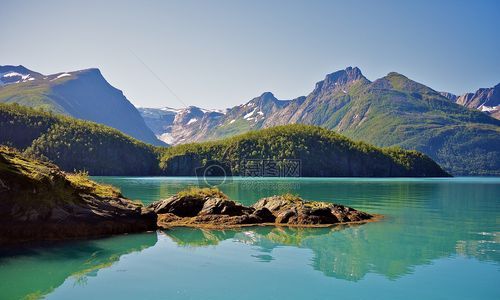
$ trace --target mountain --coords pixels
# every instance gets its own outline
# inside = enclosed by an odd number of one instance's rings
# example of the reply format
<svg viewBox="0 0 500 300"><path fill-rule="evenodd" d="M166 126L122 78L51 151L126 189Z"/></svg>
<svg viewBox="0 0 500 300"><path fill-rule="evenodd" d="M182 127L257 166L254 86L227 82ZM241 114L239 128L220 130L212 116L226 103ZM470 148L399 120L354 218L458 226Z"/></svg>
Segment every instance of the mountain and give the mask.
<svg viewBox="0 0 500 300"><path fill-rule="evenodd" d="M289 100L278 100L272 93L266 92L244 104L226 110L225 114L213 116L206 113L201 117L202 122L191 123L188 131L183 128L182 138L172 139L172 143L176 144L219 139L263 128L295 123L314 125L334 130L355 140L364 141L377 146L397 146L407 149L414 149L425 153L435 160L447 171L457 175L500 175L500 121L474 110L459 105L442 94L401 74L394 72L372 82L365 77L358 67L350 67L327 75L323 81L317 82L314 89L309 95ZM178 135L173 128L170 133L174 138Z"/></svg>
<svg viewBox="0 0 500 300"><path fill-rule="evenodd" d="M186 141L202 139L208 132L199 129L209 129L217 125L218 120L224 116L223 112L215 110L207 110L192 106L180 109L175 109L167 107L163 108L138 108L139 111L146 123L160 140L168 144L179 144Z"/></svg>
<svg viewBox="0 0 500 300"><path fill-rule="evenodd" d="M110 127L49 112L42 111L14 104L0 104L0 144L8 145L23 151L27 155L44 158L53 162L65 171L86 170L92 175L159 175L158 160L155 148L132 138L115 129Z"/></svg>
<svg viewBox="0 0 500 300"><path fill-rule="evenodd" d="M278 164L282 164L291 159L302 160L301 176L448 176L436 163L426 156L415 151L407 151L399 149L382 149L360 142L355 142L332 131L317 127L301 125L289 125L260 130L216 142L196 143L171 147L154 147L138 141L110 127L65 116L21 106L17 104L0 104L0 143L17 148L26 156L42 158L53 162L65 171L85 170L92 175L165 175L179 176L186 175L197 175L196 170L212 160L241 162L245 159L260 159L279 160ZM241 166L236 166L232 171L238 175Z"/></svg>
<svg viewBox="0 0 500 300"><path fill-rule="evenodd" d="M306 177L436 177L449 176L439 165L422 153L395 148L378 148L363 142L355 142L333 131L314 126L295 124L274 127L251 132L218 141L180 145L162 149L160 166L166 176L192 176L197 175L197 170L202 170L203 175L210 171L219 171L216 175L264 176L268 171L278 177L289 166L293 164L296 171L295 175Z"/></svg>
<svg viewBox="0 0 500 300"><path fill-rule="evenodd" d="M77 118L91 121L110 126L144 142L156 145L165 145L158 140L146 124L135 107L129 101L122 92L109 84L98 69L89 69L72 72L59 73L46 76L32 71L22 66L0 66L0 103L17 103L22 105L63 114Z"/></svg>
<svg viewBox="0 0 500 300"><path fill-rule="evenodd" d="M159 139L168 144L172 144L174 141L171 137L172 127L176 114L180 112L180 109L174 109L166 107L161 109L153 108L138 108L138 110L147 125Z"/></svg>
<svg viewBox="0 0 500 300"><path fill-rule="evenodd" d="M467 93L456 98L456 103L466 107L471 108L477 109L488 114L497 119L500 119L500 83L495 86L491 88L483 88L479 89L474 93Z"/></svg>

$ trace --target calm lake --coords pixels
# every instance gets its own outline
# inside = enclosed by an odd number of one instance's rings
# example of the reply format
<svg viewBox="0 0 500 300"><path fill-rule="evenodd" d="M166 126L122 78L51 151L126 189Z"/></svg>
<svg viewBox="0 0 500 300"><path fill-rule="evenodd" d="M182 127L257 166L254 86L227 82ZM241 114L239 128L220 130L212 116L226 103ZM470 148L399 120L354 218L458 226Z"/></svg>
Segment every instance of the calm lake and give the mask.
<svg viewBox="0 0 500 300"><path fill-rule="evenodd" d="M289 192L301 195L304 199L338 202L364 211L386 215L382 221L361 225L314 229L298 229L259 227L220 231L181 228L162 231L15 249L2 249L0 257L0 299L238 299L486 299L500 299L500 178L386 179L333 178L325 179L268 179L252 180L236 178L220 188L231 198L247 205L262 197ZM188 186L198 185L196 178L134 177L94 177L98 181L118 186L126 197L141 200L146 204L171 195Z"/></svg>

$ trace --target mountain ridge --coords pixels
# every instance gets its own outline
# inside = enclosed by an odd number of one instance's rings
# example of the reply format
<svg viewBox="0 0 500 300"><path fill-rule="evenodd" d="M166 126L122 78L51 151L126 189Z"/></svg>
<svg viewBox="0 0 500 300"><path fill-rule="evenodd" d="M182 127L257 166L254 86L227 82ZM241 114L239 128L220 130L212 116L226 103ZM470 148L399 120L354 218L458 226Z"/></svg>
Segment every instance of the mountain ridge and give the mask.
<svg viewBox="0 0 500 300"><path fill-rule="evenodd" d="M466 107L471 108L477 109L488 114L496 119L500 119L500 83L490 88L481 88L477 90L473 93L467 93L457 97L455 101L456 103Z"/></svg>
<svg viewBox="0 0 500 300"><path fill-rule="evenodd" d="M500 149L500 121L480 112L459 105L441 93L396 72L392 72L372 82L363 76L359 67L349 68L328 74L322 81L317 82L310 94L290 100L279 100L271 92L266 92L240 105L227 109L225 114L212 118L208 115L203 115L204 122L178 124L170 134L172 144L178 144L219 139L249 131L281 125L299 123L319 126L336 131L356 140L364 141L379 146L398 146L422 151L446 167L447 171L457 174L489 174L497 172L500 168L499 159L495 158L500 152L494 148ZM149 118L143 115L147 124Z"/></svg>

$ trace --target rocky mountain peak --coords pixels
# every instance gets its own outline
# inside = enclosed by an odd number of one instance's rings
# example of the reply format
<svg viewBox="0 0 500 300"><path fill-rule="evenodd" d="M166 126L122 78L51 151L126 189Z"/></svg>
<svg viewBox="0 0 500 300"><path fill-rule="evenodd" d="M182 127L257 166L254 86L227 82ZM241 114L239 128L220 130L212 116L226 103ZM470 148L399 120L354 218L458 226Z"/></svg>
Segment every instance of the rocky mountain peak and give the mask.
<svg viewBox="0 0 500 300"><path fill-rule="evenodd" d="M188 107L183 109L175 116L174 123L178 124L189 125L199 121L204 115L206 113L199 108L195 106L190 106Z"/></svg>
<svg viewBox="0 0 500 300"><path fill-rule="evenodd" d="M341 70L327 75L324 81L326 85L331 84L344 85L360 79L365 78L362 73L360 69L356 67L352 68L353 67L348 67L344 70Z"/></svg>
<svg viewBox="0 0 500 300"><path fill-rule="evenodd" d="M273 93L271 92L264 92L260 97L261 99L272 100L276 100L276 99Z"/></svg>
<svg viewBox="0 0 500 300"><path fill-rule="evenodd" d="M493 117L500 118L500 83L495 86L491 88L482 88L478 89L475 93L467 93L460 96L456 99L456 103L469 108L474 108L482 111L489 114Z"/></svg>
<svg viewBox="0 0 500 300"><path fill-rule="evenodd" d="M489 105L490 106L496 106L500 105L500 83L495 86L491 88L484 89L482 92L484 98L487 100L485 104Z"/></svg>
<svg viewBox="0 0 500 300"><path fill-rule="evenodd" d="M254 102L258 104L266 104L272 102L278 101L278 100L274 95L273 93L269 92L265 92L260 96L251 100L251 102Z"/></svg>
<svg viewBox="0 0 500 300"><path fill-rule="evenodd" d="M369 82L358 67L353 67L348 66L346 69L337 71L333 73L327 75L323 81L316 83L315 91L326 90L332 90L342 88L348 86L354 82L360 80L364 80Z"/></svg>
<svg viewBox="0 0 500 300"><path fill-rule="evenodd" d="M252 99L243 105L239 105L245 109L252 109L256 107L261 107L267 105L267 104L275 102L279 100L270 92L264 92L259 96Z"/></svg>

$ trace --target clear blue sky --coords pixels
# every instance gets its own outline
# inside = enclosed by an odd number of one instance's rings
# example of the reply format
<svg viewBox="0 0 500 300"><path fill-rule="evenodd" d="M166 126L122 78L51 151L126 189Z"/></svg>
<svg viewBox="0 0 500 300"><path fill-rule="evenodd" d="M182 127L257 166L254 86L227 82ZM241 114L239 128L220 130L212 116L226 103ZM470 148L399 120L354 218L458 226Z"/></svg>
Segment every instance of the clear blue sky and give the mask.
<svg viewBox="0 0 500 300"><path fill-rule="evenodd" d="M166 106L179 107L183 106L172 94L132 53L136 55L187 104L210 108L222 108L240 104L266 91L272 91L279 99L288 99L307 94L325 74L350 66L358 66L371 81L392 71L396 71L436 89L459 94L500 83L500 1L218 1L1 1L0 6L0 64L20 64L45 74L95 67L99 68L110 83L121 90L136 106L157 107Z"/></svg>

